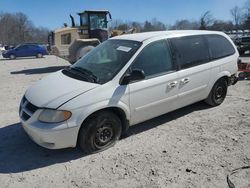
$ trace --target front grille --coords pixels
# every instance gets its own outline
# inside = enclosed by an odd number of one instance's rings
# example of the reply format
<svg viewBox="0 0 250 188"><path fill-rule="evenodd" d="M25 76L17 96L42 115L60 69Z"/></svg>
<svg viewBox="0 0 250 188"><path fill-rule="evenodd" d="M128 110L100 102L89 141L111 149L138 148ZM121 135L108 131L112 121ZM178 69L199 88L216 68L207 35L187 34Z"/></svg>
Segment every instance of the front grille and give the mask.
<svg viewBox="0 0 250 188"><path fill-rule="evenodd" d="M19 109L19 113L22 120L27 121L39 108L28 101L26 97L24 96L22 100L21 99L21 103Z"/></svg>

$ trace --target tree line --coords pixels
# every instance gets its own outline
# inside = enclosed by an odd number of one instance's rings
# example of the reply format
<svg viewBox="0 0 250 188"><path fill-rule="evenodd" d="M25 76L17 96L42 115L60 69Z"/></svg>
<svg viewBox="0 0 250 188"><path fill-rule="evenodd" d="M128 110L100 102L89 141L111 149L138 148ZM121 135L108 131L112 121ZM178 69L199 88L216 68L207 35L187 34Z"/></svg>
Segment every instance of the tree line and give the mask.
<svg viewBox="0 0 250 188"><path fill-rule="evenodd" d="M230 13L232 20L227 21L215 19L210 11L206 11L205 13L201 15L199 19L190 21L186 19L178 20L172 25L165 24L159 21L155 18L149 22L148 20L143 23L132 21L127 21L125 22L121 20L116 20L112 21L112 25L111 29L126 30L132 28L136 28L138 32L154 31L165 30L185 30L189 29L208 30L227 31L238 30L250 30L250 0L247 0L242 8L237 6L231 8Z"/></svg>
<svg viewBox="0 0 250 188"><path fill-rule="evenodd" d="M26 15L20 12L18 13L0 13L0 44L11 45L15 45L23 43L37 43L46 44L47 42L48 35L49 31L47 28L41 27L35 27L33 23L30 21Z"/></svg>

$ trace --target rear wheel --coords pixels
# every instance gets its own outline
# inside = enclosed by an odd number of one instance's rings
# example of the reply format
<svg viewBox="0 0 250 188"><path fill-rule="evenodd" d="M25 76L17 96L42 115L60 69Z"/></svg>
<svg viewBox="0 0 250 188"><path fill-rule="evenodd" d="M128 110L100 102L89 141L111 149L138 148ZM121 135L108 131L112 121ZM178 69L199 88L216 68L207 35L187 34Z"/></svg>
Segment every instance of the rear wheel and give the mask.
<svg viewBox="0 0 250 188"><path fill-rule="evenodd" d="M224 100L226 96L227 92L227 81L223 78L222 78L218 80L214 85L208 97L205 101L207 103L212 106L217 106L221 104Z"/></svg>
<svg viewBox="0 0 250 188"><path fill-rule="evenodd" d="M81 149L87 153L94 153L105 150L106 149L114 145L117 140L119 140L120 136L121 136L122 126L121 121L117 115L111 112L107 111L103 111L95 114L85 123L82 126L79 133L78 140L78 144L80 145Z"/></svg>
<svg viewBox="0 0 250 188"><path fill-rule="evenodd" d="M43 54L41 53L39 53L35 56L38 58L42 58L43 56Z"/></svg>
<svg viewBox="0 0 250 188"><path fill-rule="evenodd" d="M16 59L16 56L14 54L10 54L9 58L13 60L14 59Z"/></svg>

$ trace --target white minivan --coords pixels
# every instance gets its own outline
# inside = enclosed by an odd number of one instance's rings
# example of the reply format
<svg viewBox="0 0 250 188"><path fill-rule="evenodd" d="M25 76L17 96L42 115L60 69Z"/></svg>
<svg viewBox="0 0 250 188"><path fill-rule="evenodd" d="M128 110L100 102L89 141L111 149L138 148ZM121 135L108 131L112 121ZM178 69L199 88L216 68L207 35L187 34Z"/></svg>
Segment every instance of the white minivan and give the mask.
<svg viewBox="0 0 250 188"><path fill-rule="evenodd" d="M37 144L50 149L55 149L79 146L86 152L91 153L103 150L113 145L130 126L202 100L213 106L220 105L226 97L227 87L232 84L236 83L238 53L236 48L228 36L221 32L201 31L160 31L118 36L105 41L71 66L57 72L53 73L39 81L27 90L21 102L19 113L23 127L28 134Z"/></svg>

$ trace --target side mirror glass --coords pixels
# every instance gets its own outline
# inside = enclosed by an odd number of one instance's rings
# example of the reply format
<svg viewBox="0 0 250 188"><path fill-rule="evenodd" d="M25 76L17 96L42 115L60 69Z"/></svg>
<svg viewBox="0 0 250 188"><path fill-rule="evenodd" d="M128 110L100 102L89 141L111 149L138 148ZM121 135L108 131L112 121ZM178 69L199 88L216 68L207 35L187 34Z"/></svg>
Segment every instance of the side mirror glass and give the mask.
<svg viewBox="0 0 250 188"><path fill-rule="evenodd" d="M145 74L143 70L135 69L133 70L131 70L133 71L129 73L124 76L120 83L122 85L126 85L132 82L137 81L144 80L145 78Z"/></svg>

